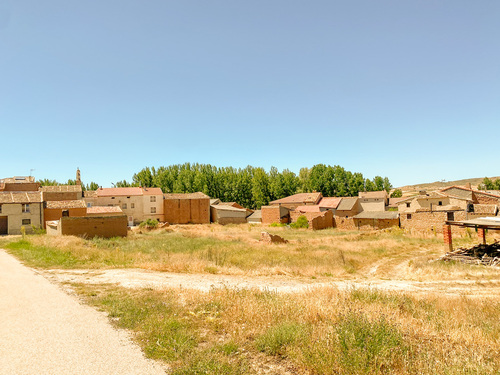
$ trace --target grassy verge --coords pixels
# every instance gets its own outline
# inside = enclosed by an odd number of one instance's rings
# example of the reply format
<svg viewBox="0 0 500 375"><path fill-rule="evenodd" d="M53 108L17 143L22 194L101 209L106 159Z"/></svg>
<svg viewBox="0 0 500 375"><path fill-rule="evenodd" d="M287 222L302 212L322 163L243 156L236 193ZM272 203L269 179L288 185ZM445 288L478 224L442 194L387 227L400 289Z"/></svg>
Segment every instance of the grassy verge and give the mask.
<svg viewBox="0 0 500 375"><path fill-rule="evenodd" d="M323 289L308 293L288 295L257 291L226 289L204 293L187 290L127 290L109 286L78 286L74 286L87 302L107 312L115 325L135 331L137 340L149 357L164 360L172 366L173 374L252 374L257 373L339 374L498 374L500 367L500 322L498 318L500 306L499 301L477 301L461 298L417 298L402 294L363 290L342 292L332 289Z"/></svg>
<svg viewBox="0 0 500 375"><path fill-rule="evenodd" d="M264 228L291 241L282 245L266 245L258 241L262 227L244 226L207 226L179 226L163 230L141 233L132 233L126 238L100 239L84 239L73 237L55 237L43 235L34 235L4 243L5 248L31 266L47 268L113 268L132 267L162 271L193 273L207 273L298 276L351 278L369 276L409 278L453 278L465 276L494 279L500 277L499 272L486 268L443 266L428 262L444 253L441 237L434 235L418 236L406 235L400 230L367 233L338 231L334 229L316 232L283 228ZM456 240L462 243L474 243L472 239L464 237ZM409 265L404 270L396 269L399 274L395 274L395 268L405 262Z"/></svg>

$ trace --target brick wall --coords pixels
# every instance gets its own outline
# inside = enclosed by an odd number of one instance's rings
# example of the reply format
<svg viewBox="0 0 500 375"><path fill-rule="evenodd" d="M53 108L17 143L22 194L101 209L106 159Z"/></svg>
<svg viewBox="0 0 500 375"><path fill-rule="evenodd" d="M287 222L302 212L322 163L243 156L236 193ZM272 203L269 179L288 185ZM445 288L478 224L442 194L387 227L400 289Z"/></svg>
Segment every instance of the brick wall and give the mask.
<svg viewBox="0 0 500 375"><path fill-rule="evenodd" d="M88 238L99 237L107 238L119 236L123 237L127 236L127 215L118 215L116 216L77 217L62 217L60 220L60 230L62 235L74 235Z"/></svg>

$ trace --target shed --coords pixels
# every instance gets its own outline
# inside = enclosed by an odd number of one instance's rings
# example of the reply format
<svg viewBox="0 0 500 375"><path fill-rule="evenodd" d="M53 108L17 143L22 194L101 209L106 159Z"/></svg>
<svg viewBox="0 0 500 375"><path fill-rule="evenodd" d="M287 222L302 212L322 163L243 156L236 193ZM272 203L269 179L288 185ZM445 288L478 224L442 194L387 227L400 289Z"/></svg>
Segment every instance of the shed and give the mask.
<svg viewBox="0 0 500 375"><path fill-rule="evenodd" d="M48 201L44 203L44 228L46 228L46 221L53 221L58 220L64 216L71 217L80 216L78 217L86 216L87 212L86 203L82 200L66 200L62 201Z"/></svg>
<svg viewBox="0 0 500 375"><path fill-rule="evenodd" d="M262 222L262 211L260 210L255 210L254 213L247 217L247 222L253 224L261 224Z"/></svg>
<svg viewBox="0 0 500 375"><path fill-rule="evenodd" d="M246 209L239 208L228 205L218 204L210 206L211 221L217 223L224 225L227 224L237 224L246 223L247 221L246 219L248 215Z"/></svg>
<svg viewBox="0 0 500 375"><path fill-rule="evenodd" d="M164 213L165 221L171 224L186 224L190 223L195 224L206 224L210 223L210 197L200 191L195 193L177 194L164 194Z"/></svg>
<svg viewBox="0 0 500 375"><path fill-rule="evenodd" d="M367 227L377 229L382 229L394 227L394 226L399 227L400 224L399 219L399 213L392 211L363 211L353 217L355 226L359 229L363 227Z"/></svg>

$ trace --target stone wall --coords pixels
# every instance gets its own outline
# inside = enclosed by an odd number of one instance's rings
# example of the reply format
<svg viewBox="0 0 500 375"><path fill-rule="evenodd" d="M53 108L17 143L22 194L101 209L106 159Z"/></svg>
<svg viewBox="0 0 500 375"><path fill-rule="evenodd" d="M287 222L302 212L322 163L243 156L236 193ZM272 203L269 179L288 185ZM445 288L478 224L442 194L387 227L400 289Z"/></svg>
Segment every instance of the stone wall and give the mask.
<svg viewBox="0 0 500 375"><path fill-rule="evenodd" d="M78 217L62 217L60 220L60 233L63 235L73 235L87 238L100 237L108 238L120 236L123 237L127 236L127 215L117 215L115 216Z"/></svg>
<svg viewBox="0 0 500 375"><path fill-rule="evenodd" d="M309 223L309 228L315 230L325 229L333 227L334 222L333 221L333 214L331 211L315 212L309 212L303 213L292 211L290 215L291 222L297 222L298 217L302 216L306 217Z"/></svg>
<svg viewBox="0 0 500 375"><path fill-rule="evenodd" d="M399 227L399 218L393 219L369 219L354 219L354 224L357 228L362 230L367 229L367 230L378 229L383 229L395 227Z"/></svg>
<svg viewBox="0 0 500 375"><path fill-rule="evenodd" d="M351 217L346 218L345 216L339 216L335 215L334 218L334 227L344 230L357 230L357 227L354 222L354 219Z"/></svg>

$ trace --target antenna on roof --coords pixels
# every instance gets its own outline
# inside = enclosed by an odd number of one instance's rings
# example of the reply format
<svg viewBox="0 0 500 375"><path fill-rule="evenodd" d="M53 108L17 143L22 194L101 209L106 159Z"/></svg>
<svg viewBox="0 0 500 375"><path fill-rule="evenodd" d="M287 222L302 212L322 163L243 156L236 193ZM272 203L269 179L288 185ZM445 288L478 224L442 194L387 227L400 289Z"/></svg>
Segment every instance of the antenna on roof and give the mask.
<svg viewBox="0 0 500 375"><path fill-rule="evenodd" d="M34 171L36 170L34 169L30 169L30 175L28 176L32 177L33 170Z"/></svg>

